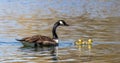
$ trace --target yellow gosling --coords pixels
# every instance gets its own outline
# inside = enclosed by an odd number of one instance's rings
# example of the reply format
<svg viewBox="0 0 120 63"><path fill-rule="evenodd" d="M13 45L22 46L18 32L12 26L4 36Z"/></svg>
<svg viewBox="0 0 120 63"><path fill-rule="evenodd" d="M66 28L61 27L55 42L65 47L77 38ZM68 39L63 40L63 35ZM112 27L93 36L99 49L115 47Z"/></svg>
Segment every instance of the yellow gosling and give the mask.
<svg viewBox="0 0 120 63"><path fill-rule="evenodd" d="M84 41L83 40L82 45L84 45L88 42Z"/></svg>
<svg viewBox="0 0 120 63"><path fill-rule="evenodd" d="M80 40L75 41L75 45L91 45L93 41L92 39L88 39L88 41L83 41L82 39L78 39Z"/></svg>
<svg viewBox="0 0 120 63"><path fill-rule="evenodd" d="M92 44L93 40L92 39L88 39L87 45L88 43L88 45Z"/></svg>
<svg viewBox="0 0 120 63"><path fill-rule="evenodd" d="M84 40L79 39L79 40L75 42L75 45L81 45L83 41Z"/></svg>

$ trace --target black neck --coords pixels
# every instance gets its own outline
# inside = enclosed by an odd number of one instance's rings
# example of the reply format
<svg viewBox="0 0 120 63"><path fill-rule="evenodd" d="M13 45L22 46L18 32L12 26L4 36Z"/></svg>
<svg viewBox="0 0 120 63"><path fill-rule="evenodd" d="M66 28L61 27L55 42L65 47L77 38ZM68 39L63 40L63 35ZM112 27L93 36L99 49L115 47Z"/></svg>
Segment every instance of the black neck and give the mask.
<svg viewBox="0 0 120 63"><path fill-rule="evenodd" d="M53 38L54 39L58 39L58 37L56 31L56 30L59 25L58 23L55 23L52 30Z"/></svg>

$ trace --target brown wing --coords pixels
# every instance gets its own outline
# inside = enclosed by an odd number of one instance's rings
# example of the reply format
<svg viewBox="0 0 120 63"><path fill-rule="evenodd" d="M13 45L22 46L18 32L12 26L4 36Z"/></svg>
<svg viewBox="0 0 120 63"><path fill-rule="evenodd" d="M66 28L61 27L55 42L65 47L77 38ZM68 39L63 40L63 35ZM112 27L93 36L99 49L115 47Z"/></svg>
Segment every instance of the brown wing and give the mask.
<svg viewBox="0 0 120 63"><path fill-rule="evenodd" d="M56 42L51 38L46 36L40 36L38 41L36 42L39 43L47 43L48 41L48 43L52 42Z"/></svg>
<svg viewBox="0 0 120 63"><path fill-rule="evenodd" d="M27 37L20 39L15 39L18 41L26 41L30 39L32 37Z"/></svg>
<svg viewBox="0 0 120 63"><path fill-rule="evenodd" d="M41 36L39 40L37 41L36 42L43 45L48 46L52 45L56 45L56 42L52 39L49 37L45 36Z"/></svg>
<svg viewBox="0 0 120 63"><path fill-rule="evenodd" d="M40 39L38 38L42 35L34 35L34 36L22 38L23 39L17 39L15 40L20 41L31 42L35 42Z"/></svg>
<svg viewBox="0 0 120 63"><path fill-rule="evenodd" d="M20 40L17 41L20 41L31 42L44 43L49 43L53 42L51 43L55 42L52 38L45 36L38 35L34 35L30 37L26 37Z"/></svg>

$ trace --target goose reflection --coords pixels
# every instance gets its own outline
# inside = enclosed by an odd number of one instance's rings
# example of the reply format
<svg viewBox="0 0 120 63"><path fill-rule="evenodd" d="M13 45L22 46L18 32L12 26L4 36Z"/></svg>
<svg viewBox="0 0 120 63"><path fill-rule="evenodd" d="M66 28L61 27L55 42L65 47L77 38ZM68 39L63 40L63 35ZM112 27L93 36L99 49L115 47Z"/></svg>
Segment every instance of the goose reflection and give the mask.
<svg viewBox="0 0 120 63"><path fill-rule="evenodd" d="M54 61L58 61L58 46L55 46L51 48L50 53L52 57L51 59Z"/></svg>

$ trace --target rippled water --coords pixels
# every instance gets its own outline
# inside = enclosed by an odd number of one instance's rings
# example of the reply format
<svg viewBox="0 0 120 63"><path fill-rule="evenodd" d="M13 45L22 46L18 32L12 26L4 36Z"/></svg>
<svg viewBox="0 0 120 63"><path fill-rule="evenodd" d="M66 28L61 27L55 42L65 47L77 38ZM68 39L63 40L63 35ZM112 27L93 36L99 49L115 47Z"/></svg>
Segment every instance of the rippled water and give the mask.
<svg viewBox="0 0 120 63"><path fill-rule="evenodd" d="M34 51L34 48L22 48L23 45L19 42L15 41L15 38L20 38L33 35L38 34L49 36L53 37L52 36L51 31L53 24L59 19L50 19L32 20L0 20L0 62L3 63L74 63L97 63L118 63L120 62L119 57L120 59L120 49L119 51L120 45L120 29L119 18L109 18L101 20L100 19L98 20L89 19L79 18L79 17L77 18L63 19L71 26L67 27L59 27L59 29L57 29L57 31L59 38L60 42L58 47L52 47L46 48L48 47L41 49L40 47L38 51ZM73 42L80 38L86 40L89 38L92 38L94 42L93 43L92 45L87 45L75 46Z"/></svg>

